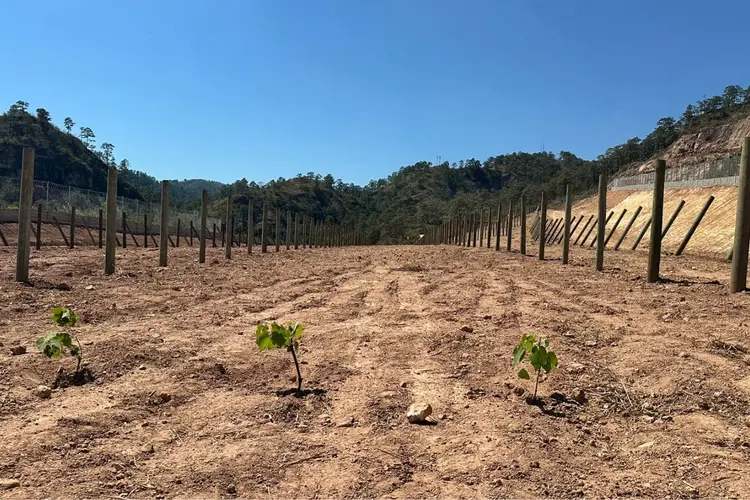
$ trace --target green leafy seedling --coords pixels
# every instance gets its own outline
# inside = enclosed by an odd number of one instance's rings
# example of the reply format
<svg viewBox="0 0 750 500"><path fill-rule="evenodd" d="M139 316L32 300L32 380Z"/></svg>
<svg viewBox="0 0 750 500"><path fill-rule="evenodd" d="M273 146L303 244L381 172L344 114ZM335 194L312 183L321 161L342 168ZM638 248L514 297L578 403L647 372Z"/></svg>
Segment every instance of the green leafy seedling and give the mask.
<svg viewBox="0 0 750 500"><path fill-rule="evenodd" d="M269 350L279 348L285 348L291 353L296 369L298 386L296 391L299 395L302 391L302 379L297 354L299 347L299 339L301 338L304 328L302 324L298 323L290 323L283 325L273 322L270 326L265 324L258 324L256 331L256 343L260 351Z"/></svg>
<svg viewBox="0 0 750 500"><path fill-rule="evenodd" d="M528 362L536 373L536 379L533 399L537 400L537 392L540 375L542 370L549 374L558 364L558 360L555 352L549 349L550 343L549 338L539 338L534 334L523 334L519 344L513 349L513 366L514 368L524 361L528 354ZM530 380L530 375L526 368L521 367L517 374L519 378L526 380Z"/></svg>
<svg viewBox="0 0 750 500"><path fill-rule="evenodd" d="M77 363L75 374L77 376L80 370L82 359L82 352L80 344L70 333L67 328L75 326L78 318L77 314L70 308L62 306L52 310L51 317L51 321L58 326L66 329L65 331L53 332L39 338L35 343L36 348L42 352L47 357L51 359L59 358L67 353L77 359Z"/></svg>

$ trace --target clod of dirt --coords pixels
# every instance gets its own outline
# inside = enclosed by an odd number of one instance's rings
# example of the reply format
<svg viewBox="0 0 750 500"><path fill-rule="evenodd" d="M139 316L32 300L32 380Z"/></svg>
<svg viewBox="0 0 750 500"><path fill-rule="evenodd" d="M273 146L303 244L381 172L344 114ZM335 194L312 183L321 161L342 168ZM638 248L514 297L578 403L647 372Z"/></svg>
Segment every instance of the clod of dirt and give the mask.
<svg viewBox="0 0 750 500"><path fill-rule="evenodd" d="M572 391L571 395L571 399L581 405L585 404L587 401L586 395L584 390L580 388L576 388Z"/></svg>
<svg viewBox="0 0 750 500"><path fill-rule="evenodd" d="M227 493L231 495L235 495L237 493L236 488L234 484L229 484L226 489Z"/></svg>
<svg viewBox="0 0 750 500"><path fill-rule="evenodd" d="M517 386L513 388L513 393L519 397L524 395L525 393L525 389L519 386Z"/></svg>
<svg viewBox="0 0 750 500"><path fill-rule="evenodd" d="M50 398L52 393L52 389L50 387L43 385L41 385L37 387L32 391L35 396L41 399L46 399Z"/></svg>
<svg viewBox="0 0 750 500"><path fill-rule="evenodd" d="M168 403L172 398L170 394L164 392L157 394L157 404L166 403Z"/></svg>
<svg viewBox="0 0 750 500"><path fill-rule="evenodd" d="M62 282L64 283L59 283L54 286L55 291L56 290L63 291L70 291L71 289L70 285L67 285L69 284Z"/></svg>
<svg viewBox="0 0 750 500"><path fill-rule="evenodd" d="M18 345L20 346L15 346L10 349L12 355L22 355L26 353L26 347L22 345Z"/></svg>
<svg viewBox="0 0 750 500"><path fill-rule="evenodd" d="M594 340L587 340L589 341L585 341L584 346L589 347L595 347L597 346L597 342Z"/></svg>
<svg viewBox="0 0 750 500"><path fill-rule="evenodd" d="M418 402L411 404L407 411L407 418L410 423L415 424L424 423L428 416L432 415L432 408L430 404L423 402Z"/></svg>
<svg viewBox="0 0 750 500"><path fill-rule="evenodd" d="M20 482L18 480L12 479L0 479L0 491L5 490L9 490L20 486Z"/></svg>
<svg viewBox="0 0 750 500"><path fill-rule="evenodd" d="M52 385L52 388L64 388L72 386L80 386L94 381L95 378L92 372L86 366L77 372L67 373L62 367L58 370L56 378Z"/></svg>
<svg viewBox="0 0 750 500"><path fill-rule="evenodd" d="M474 330L473 327L472 327L468 325L464 325L459 329L462 331L468 333L473 333Z"/></svg>
<svg viewBox="0 0 750 500"><path fill-rule="evenodd" d="M147 444L146 444L141 447L141 452L149 454L154 453L154 448L153 444L149 444L151 443Z"/></svg>

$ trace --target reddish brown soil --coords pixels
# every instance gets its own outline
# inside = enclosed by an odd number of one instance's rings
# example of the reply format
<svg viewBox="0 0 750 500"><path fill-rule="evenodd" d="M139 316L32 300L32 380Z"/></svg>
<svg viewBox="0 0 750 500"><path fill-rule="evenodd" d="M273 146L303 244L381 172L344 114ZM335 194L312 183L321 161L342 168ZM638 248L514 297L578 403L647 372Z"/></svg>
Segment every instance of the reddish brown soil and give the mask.
<svg viewBox="0 0 750 500"><path fill-rule="evenodd" d="M146 498L225 497L259 498L610 497L742 497L750 491L750 403L748 294L727 294L728 265L720 262L664 257L663 275L675 281L651 285L644 282L645 255L608 252L605 273L594 273L591 250L575 248L572 266L561 266L558 246L548 250L549 262L493 250L446 247L381 247L294 251L248 257L244 249L227 262L220 249L209 249L208 264L198 265L196 248L170 249L170 268L157 268L157 249L119 249L116 275L103 277L103 251L90 248L32 250L32 287L12 283L16 248L0 248L0 485L16 479L19 485L0 492L1 498ZM52 385L59 366L74 367L74 359L46 361L33 347L34 338L50 329L48 310L63 303L76 308L82 319L76 330L95 383L54 390L50 399L38 399L31 391L40 384ZM550 336L561 366L539 385L545 411L515 393L534 386L514 378L510 363L512 346L526 331ZM257 322L275 320L303 322L306 328L301 355L305 388L314 391L303 398L282 394L295 386L291 357L284 351L258 353L253 340ZM435 425L410 425L404 416L413 400L431 403ZM566 399L571 397L577 387L585 390L589 401L582 406ZM9 348L26 345L28 354L12 356ZM64 281L71 291L53 289Z"/></svg>

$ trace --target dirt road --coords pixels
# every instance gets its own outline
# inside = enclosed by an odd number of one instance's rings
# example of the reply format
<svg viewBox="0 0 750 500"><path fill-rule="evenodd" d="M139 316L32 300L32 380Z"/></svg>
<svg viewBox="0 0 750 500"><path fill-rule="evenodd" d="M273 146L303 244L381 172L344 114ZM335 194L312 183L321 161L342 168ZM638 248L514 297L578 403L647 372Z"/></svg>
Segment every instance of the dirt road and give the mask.
<svg viewBox="0 0 750 500"><path fill-rule="evenodd" d="M223 259L222 250L210 248L207 265L198 266L196 249L171 249L170 268L157 269L157 250L131 249L118 252L118 274L104 278L100 249L34 251L32 261L33 288L12 283L16 249L0 249L0 487L1 498L151 498L224 497L260 498L607 497L621 496L740 497L750 491L749 296L727 294L728 265L719 262L664 257L663 274L674 281L651 285L644 283L645 254L608 253L605 273L593 272L593 252L576 248L572 266L562 267L554 246L546 263L495 250L446 247L374 247L295 251ZM46 361L32 346L34 339L50 329L48 310L65 303L82 315L76 330L95 383L55 390L49 400L31 393L40 384L52 384L59 366L74 367L74 359ZM518 380L511 369L511 352L521 333L549 336L561 366L540 384L544 407L525 402L532 383ZM258 321L301 321L306 327L301 356L306 397L284 393L295 386L293 363L285 351L258 353L254 333ZM432 404L434 425L409 425L405 409L416 400ZM571 400L578 388L586 393L584 405ZM26 345L27 354L10 355L15 345ZM63 282L71 291L54 289Z"/></svg>

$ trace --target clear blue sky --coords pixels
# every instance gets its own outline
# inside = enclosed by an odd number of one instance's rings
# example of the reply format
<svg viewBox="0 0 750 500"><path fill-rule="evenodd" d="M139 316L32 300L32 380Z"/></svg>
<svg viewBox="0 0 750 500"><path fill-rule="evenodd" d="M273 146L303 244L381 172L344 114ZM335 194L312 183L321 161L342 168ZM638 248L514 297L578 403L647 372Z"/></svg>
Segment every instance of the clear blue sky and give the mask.
<svg viewBox="0 0 750 500"><path fill-rule="evenodd" d="M128 157L133 167L160 178L206 178L227 182L243 177L261 182L311 171L362 184L420 160L484 158L514 151L567 150L588 159L633 136L646 136L661 116L678 115L702 94L720 94L726 84L750 85L750 4L747 0L702 2L694 0L535 0L334 0L1 0L3 69L0 86L3 107L21 99L48 110L59 126L66 115L94 130L98 143L112 142L118 159Z"/></svg>

